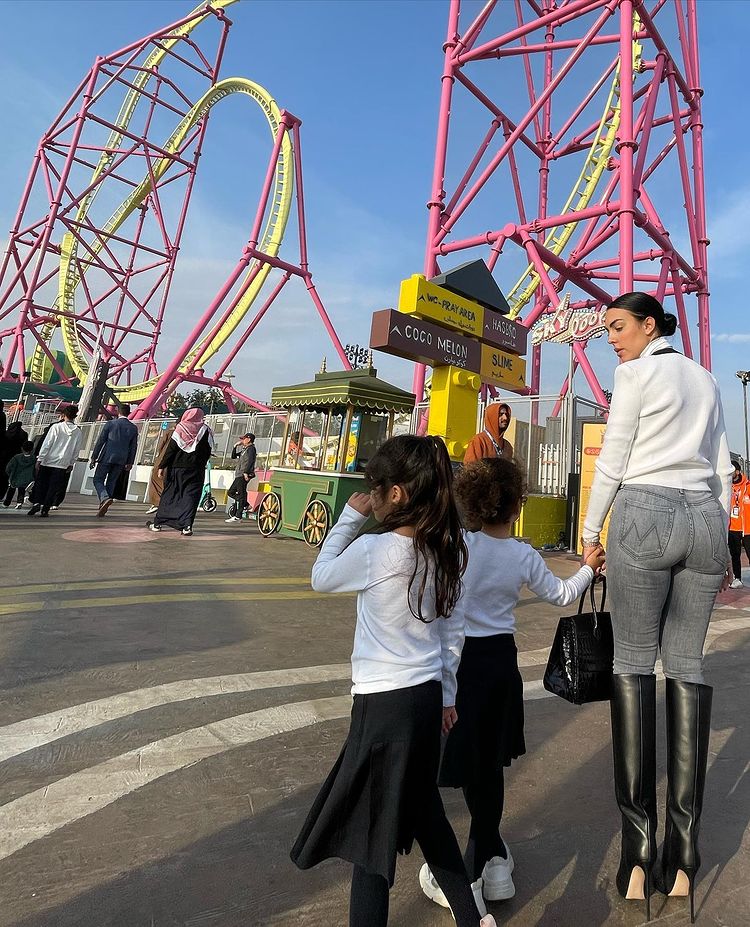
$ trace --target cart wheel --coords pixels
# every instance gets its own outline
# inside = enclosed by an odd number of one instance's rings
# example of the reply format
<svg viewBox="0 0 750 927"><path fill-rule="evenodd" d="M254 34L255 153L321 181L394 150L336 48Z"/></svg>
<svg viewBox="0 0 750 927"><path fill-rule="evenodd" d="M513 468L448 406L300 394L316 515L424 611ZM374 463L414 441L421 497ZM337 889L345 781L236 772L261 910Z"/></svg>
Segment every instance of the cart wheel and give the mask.
<svg viewBox="0 0 750 927"><path fill-rule="evenodd" d="M202 508L204 512L209 513L215 511L217 507L217 503L215 499L212 495L208 495L202 504Z"/></svg>
<svg viewBox="0 0 750 927"><path fill-rule="evenodd" d="M308 505L303 516L302 531L305 542L312 547L319 547L324 540L329 530L331 521L331 510L327 504L319 500L314 500Z"/></svg>
<svg viewBox="0 0 750 927"><path fill-rule="evenodd" d="M260 533L264 536L269 536L276 531L279 527L281 519L281 501L278 495L274 492L269 492L263 498L260 504L258 515L258 525Z"/></svg>

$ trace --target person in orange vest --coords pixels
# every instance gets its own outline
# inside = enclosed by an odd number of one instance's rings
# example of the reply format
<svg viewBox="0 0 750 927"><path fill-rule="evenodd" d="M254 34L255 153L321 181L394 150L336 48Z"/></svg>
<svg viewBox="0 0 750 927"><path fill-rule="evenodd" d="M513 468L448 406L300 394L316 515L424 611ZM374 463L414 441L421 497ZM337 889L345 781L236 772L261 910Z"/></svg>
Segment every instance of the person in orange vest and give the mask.
<svg viewBox="0 0 750 927"><path fill-rule="evenodd" d="M743 474L739 464L735 460L731 489L729 534L728 541L734 578L729 588L739 588L744 585L741 578L741 554L743 545L750 562L750 480Z"/></svg>

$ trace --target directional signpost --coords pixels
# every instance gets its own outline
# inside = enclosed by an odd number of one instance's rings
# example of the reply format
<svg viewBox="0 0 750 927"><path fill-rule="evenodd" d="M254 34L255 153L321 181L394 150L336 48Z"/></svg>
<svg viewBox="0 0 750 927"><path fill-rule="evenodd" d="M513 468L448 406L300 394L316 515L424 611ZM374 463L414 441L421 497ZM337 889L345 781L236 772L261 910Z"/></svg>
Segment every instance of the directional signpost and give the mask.
<svg viewBox="0 0 750 927"><path fill-rule="evenodd" d="M452 459L462 460L467 444L475 432L478 395L481 382L489 383L514 392L524 392L526 364L521 355L525 354L528 333L525 327L462 293L450 288L451 272L441 276L441 286L417 274L401 282L398 310L384 309L373 313L370 343L371 348L433 367L428 433L443 436ZM468 267L468 275L478 274L482 292L497 290L496 302L505 302L484 262L476 262L477 268ZM460 269L462 285L467 276L467 266Z"/></svg>

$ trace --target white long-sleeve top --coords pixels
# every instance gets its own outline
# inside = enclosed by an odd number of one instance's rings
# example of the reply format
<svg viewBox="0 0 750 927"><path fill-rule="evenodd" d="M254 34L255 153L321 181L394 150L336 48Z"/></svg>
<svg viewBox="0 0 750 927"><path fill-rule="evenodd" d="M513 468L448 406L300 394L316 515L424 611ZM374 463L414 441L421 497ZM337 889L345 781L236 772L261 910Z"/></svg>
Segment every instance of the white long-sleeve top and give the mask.
<svg viewBox="0 0 750 927"><path fill-rule="evenodd" d="M551 572L539 552L529 545L513 538L497 539L478 531L464 534L469 553L468 566L463 578L463 591L452 617L458 620L467 637L484 637L505 633L514 634L516 624L515 611L522 588L526 585L536 595L555 605L565 606L578 599L591 583L594 573L590 566L583 565L570 579L561 579Z"/></svg>
<svg viewBox="0 0 750 927"><path fill-rule="evenodd" d="M39 464L43 466L61 469L66 469L74 464L77 459L83 435L81 429L74 423L66 419L52 425L41 446L38 457Z"/></svg>
<svg viewBox="0 0 750 927"><path fill-rule="evenodd" d="M352 657L352 695L395 690L434 680L442 682L444 706L455 705L456 674L463 637L460 623L453 618L435 618L434 588L429 576L422 604L422 614L428 621L418 620L409 609L409 582L414 568L415 556L412 538L391 532L355 538L366 518L347 505L323 544L312 571L312 586L318 592L357 592L357 614ZM419 575L415 581L412 599L416 612L416 590L419 584Z"/></svg>
<svg viewBox="0 0 750 927"><path fill-rule="evenodd" d="M648 484L686 490L711 491L721 504L728 523L730 489L732 469L718 384L713 376L697 363L678 353L654 356L655 352L671 346L664 337L650 342L638 358L620 365L615 371L613 395L602 449L595 466L595 473L583 530L584 541L596 542L620 484Z"/></svg>

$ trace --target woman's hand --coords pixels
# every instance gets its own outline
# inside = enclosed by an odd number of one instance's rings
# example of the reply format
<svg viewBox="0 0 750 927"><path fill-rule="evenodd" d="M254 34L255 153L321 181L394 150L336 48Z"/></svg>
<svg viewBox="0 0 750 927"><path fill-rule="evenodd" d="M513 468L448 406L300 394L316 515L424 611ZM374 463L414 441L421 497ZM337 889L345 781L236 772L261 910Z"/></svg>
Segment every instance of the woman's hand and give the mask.
<svg viewBox="0 0 750 927"><path fill-rule="evenodd" d="M606 558L605 551L601 544L584 547L583 559L583 563L591 568L595 574L599 572L605 564Z"/></svg>
<svg viewBox="0 0 750 927"><path fill-rule="evenodd" d="M442 733L446 734L449 733L458 720L458 717L455 706L443 707Z"/></svg>
<svg viewBox="0 0 750 927"><path fill-rule="evenodd" d="M372 513L372 504L369 493L353 493L348 500L348 505L350 506L361 515L368 516Z"/></svg>
<svg viewBox="0 0 750 927"><path fill-rule="evenodd" d="M165 470L161 468L157 470L157 475L160 479L164 478L165 474Z"/></svg>

